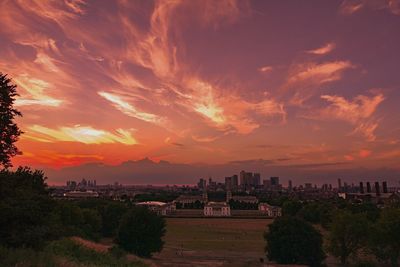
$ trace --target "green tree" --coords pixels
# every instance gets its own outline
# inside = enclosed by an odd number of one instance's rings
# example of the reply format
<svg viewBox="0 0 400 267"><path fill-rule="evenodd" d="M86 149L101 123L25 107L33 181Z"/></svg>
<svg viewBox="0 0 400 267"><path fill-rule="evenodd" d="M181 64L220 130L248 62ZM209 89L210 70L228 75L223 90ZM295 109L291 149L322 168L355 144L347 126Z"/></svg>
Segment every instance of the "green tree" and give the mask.
<svg viewBox="0 0 400 267"><path fill-rule="evenodd" d="M294 200L287 200L289 201L285 201L282 206L282 214L285 216L296 216L298 213L302 208L302 204L300 201Z"/></svg>
<svg viewBox="0 0 400 267"><path fill-rule="evenodd" d="M297 217L284 216L275 220L269 227L269 231L263 234L267 243L266 250L268 258L281 264L304 264L310 266L320 266L325 257L325 255L322 249L322 236L312 225Z"/></svg>
<svg viewBox="0 0 400 267"><path fill-rule="evenodd" d="M84 223L84 219L82 209L77 205L73 202L64 200L58 202L56 211L58 219L62 229L62 235L67 236L74 236L72 235L84 236L83 229L82 231L81 227Z"/></svg>
<svg viewBox="0 0 400 267"><path fill-rule="evenodd" d="M342 265L346 265L348 260L349 256L355 256L360 249L366 246L366 243L368 239L368 233L370 228L369 223L365 215L360 213L358 214L352 214L351 212L344 210L340 210L333 216L333 220L330 228L329 241L329 249L335 257L339 257Z"/></svg>
<svg viewBox="0 0 400 267"><path fill-rule="evenodd" d="M98 240L100 236L101 226L101 222L102 224L101 218L96 209L82 209L83 220L83 224L81 227L82 231L83 229L84 237L94 240Z"/></svg>
<svg viewBox="0 0 400 267"><path fill-rule="evenodd" d="M41 171L33 171L28 168L19 167L15 172L6 169L0 170L0 244L9 247L40 247L44 242L57 236L58 229L56 227L56 223L54 207L56 206L54 202L50 197L48 193L44 175Z"/></svg>
<svg viewBox="0 0 400 267"><path fill-rule="evenodd" d="M22 133L15 122L15 118L22 115L21 113L13 107L16 95L18 95L16 91L16 85L12 84L12 80L0 72L0 138L0 166L7 168L12 166L10 158L21 153L15 145L15 142L17 142L20 135Z"/></svg>
<svg viewBox="0 0 400 267"><path fill-rule="evenodd" d="M350 210L354 213L364 213L369 221L373 221L374 222L378 219L380 214L380 210L377 206L377 205L370 202L362 202L364 203L359 203L350 205L348 208Z"/></svg>
<svg viewBox="0 0 400 267"><path fill-rule="evenodd" d="M382 261L389 261L392 266L398 266L399 259L400 255L400 209L392 208L386 208L382 213L380 218L374 226L371 236L370 245L372 251L376 256L376 257Z"/></svg>
<svg viewBox="0 0 400 267"><path fill-rule="evenodd" d="M123 203L117 202L111 202L104 206L100 212L101 213L102 221L102 235L108 237L115 236L122 217L127 211L128 210L127 206Z"/></svg>
<svg viewBox="0 0 400 267"><path fill-rule="evenodd" d="M122 248L139 256L146 257L151 257L152 253L161 251L164 243L162 239L165 233L165 226L166 224L164 219L146 208L142 207L135 207L124 215L122 219L117 233L117 237L116 241Z"/></svg>

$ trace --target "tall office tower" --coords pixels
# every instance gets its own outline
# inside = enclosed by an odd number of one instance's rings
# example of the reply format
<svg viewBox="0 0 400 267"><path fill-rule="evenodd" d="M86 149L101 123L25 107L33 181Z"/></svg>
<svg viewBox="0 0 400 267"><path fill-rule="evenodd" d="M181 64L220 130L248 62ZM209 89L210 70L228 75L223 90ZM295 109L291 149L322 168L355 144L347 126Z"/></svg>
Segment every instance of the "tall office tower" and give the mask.
<svg viewBox="0 0 400 267"><path fill-rule="evenodd" d="M292 186L292 180L289 180L288 183L288 190L291 191L292 191L293 187Z"/></svg>
<svg viewBox="0 0 400 267"><path fill-rule="evenodd" d="M272 187L276 187L279 186L279 177L270 177L271 185Z"/></svg>
<svg viewBox="0 0 400 267"><path fill-rule="evenodd" d="M237 190L239 184L238 183L238 175L233 175L232 178L232 182L233 190Z"/></svg>
<svg viewBox="0 0 400 267"><path fill-rule="evenodd" d="M385 181L382 182L382 187L383 193L388 193L388 191L387 182Z"/></svg>
<svg viewBox="0 0 400 267"><path fill-rule="evenodd" d="M363 182L360 182L359 185L359 190L361 194L364 194L364 189Z"/></svg>
<svg viewBox="0 0 400 267"><path fill-rule="evenodd" d="M200 178L198 183L197 184L199 189L205 189L206 187L206 179Z"/></svg>
<svg viewBox="0 0 400 267"><path fill-rule="evenodd" d="M254 186L260 186L261 182L261 178L260 173L254 173L253 178L253 182Z"/></svg>
<svg viewBox="0 0 400 267"><path fill-rule="evenodd" d="M246 172L245 177L245 183L247 187L250 187L254 185L253 180L253 173L251 172Z"/></svg>
<svg viewBox="0 0 400 267"><path fill-rule="evenodd" d="M338 190L340 191L342 188L342 183L340 177L338 180Z"/></svg>
<svg viewBox="0 0 400 267"><path fill-rule="evenodd" d="M225 185L226 191L231 191L233 187L232 181L232 177L225 177Z"/></svg>
<svg viewBox="0 0 400 267"><path fill-rule="evenodd" d="M271 181L266 179L264 179L263 182L263 186L265 190L270 190L271 188Z"/></svg>
<svg viewBox="0 0 400 267"><path fill-rule="evenodd" d="M367 193L371 193L372 192L370 182L367 182Z"/></svg>
<svg viewBox="0 0 400 267"><path fill-rule="evenodd" d="M245 179L246 173L243 169L240 173L240 183L241 187L243 185L245 185Z"/></svg>
<svg viewBox="0 0 400 267"><path fill-rule="evenodd" d="M375 182L375 191L376 195L378 195L379 197L380 193L380 189L379 182Z"/></svg>

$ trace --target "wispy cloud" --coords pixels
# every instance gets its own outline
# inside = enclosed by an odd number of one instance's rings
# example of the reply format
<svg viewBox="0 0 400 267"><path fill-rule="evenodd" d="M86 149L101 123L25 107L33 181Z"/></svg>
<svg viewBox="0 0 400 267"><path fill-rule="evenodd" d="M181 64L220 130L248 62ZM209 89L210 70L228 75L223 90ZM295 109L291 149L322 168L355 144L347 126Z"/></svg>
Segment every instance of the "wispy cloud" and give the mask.
<svg viewBox="0 0 400 267"><path fill-rule="evenodd" d="M115 108L116 108L125 114L129 116L134 117L141 120L154 123L159 123L163 120L161 118L154 114L138 111L136 108L126 101L123 100L122 97L115 94L110 93L100 91L102 92L98 92L98 94L107 100L114 104Z"/></svg>
<svg viewBox="0 0 400 267"><path fill-rule="evenodd" d="M302 105L307 100L315 94L322 85L340 80L344 72L345 71L355 67L350 61L333 61L331 62L326 62L318 64L313 62L307 63L296 64L291 68L288 79L283 88L286 92L290 92L292 96L290 102L291 104L298 105Z"/></svg>
<svg viewBox="0 0 400 267"><path fill-rule="evenodd" d="M264 67L260 67L258 70L263 73L268 73L272 71L273 69L273 67L271 66L262 66Z"/></svg>
<svg viewBox="0 0 400 267"><path fill-rule="evenodd" d="M336 46L335 43L328 43L323 46L319 48L312 50L308 50L307 53L318 55L324 55L329 53L334 50Z"/></svg>
<svg viewBox="0 0 400 267"><path fill-rule="evenodd" d="M351 15L365 8L372 10L386 10L395 15L400 15L400 2L397 0L344 0L340 6L339 11L341 14L346 15Z"/></svg>
<svg viewBox="0 0 400 267"><path fill-rule="evenodd" d="M45 94L51 89L52 85L45 81L39 79L33 78L26 74L22 74L15 79L16 84L25 90L29 94L27 94L16 100L16 106L36 105L57 107L63 102L62 100L53 98Z"/></svg>
<svg viewBox="0 0 400 267"><path fill-rule="evenodd" d="M377 138L374 133L378 126L378 121L370 119L378 107L385 99L382 93L370 97L361 95L356 96L353 100L348 100L343 97L335 95L323 95L320 97L330 103L330 105L318 112L316 116L325 119L336 119L346 121L357 126L352 133L360 133L364 135L368 141L373 141Z"/></svg>
<svg viewBox="0 0 400 267"><path fill-rule="evenodd" d="M375 112L377 108L385 99L383 94L379 94L369 97L364 95L360 95L356 96L353 100L348 100L343 97L335 95L323 95L320 97L330 103L329 106L322 110L321 116L328 118L334 118L343 120L354 123L360 120L369 118Z"/></svg>
<svg viewBox="0 0 400 267"><path fill-rule="evenodd" d="M103 130L96 129L90 126L83 126L77 125L73 127L60 127L56 129L53 129L38 125L35 125L28 127L29 131L27 133L26 137L41 142L54 142L58 141L71 142L78 142L86 144L118 143L129 145L133 145L138 143L132 135L131 131L122 129L117 129L114 133Z"/></svg>
<svg viewBox="0 0 400 267"><path fill-rule="evenodd" d="M340 6L339 10L341 14L348 15L350 15L360 10L364 7L364 2L361 0L344 0Z"/></svg>

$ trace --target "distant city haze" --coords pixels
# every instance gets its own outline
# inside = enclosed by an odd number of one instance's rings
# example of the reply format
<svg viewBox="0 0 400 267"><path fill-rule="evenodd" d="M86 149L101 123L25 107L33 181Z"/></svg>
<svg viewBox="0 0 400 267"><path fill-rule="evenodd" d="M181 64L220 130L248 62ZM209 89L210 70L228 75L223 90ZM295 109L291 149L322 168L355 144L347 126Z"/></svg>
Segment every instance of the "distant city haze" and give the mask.
<svg viewBox="0 0 400 267"><path fill-rule="evenodd" d="M218 181L244 170L261 174L261 180L277 175L285 185L289 178L295 183L335 184L338 178L350 182L385 180L397 186L400 179L400 33L400 6L394 1L293 1L289 4L279 1L194 0L190 1L33 1L0 1L0 72L7 73L18 87L19 96L15 104L23 115L17 122L24 132L16 146L24 153L13 159L14 166L26 165L45 170L49 184L61 184L70 179L95 179L102 184L118 182L125 184L195 184L198 179L211 177Z"/></svg>
<svg viewBox="0 0 400 267"><path fill-rule="evenodd" d="M164 161L156 162L146 158L141 160L125 162L114 166L101 163L91 163L73 167L69 167L58 170L51 169L47 169L46 173L49 177L48 184L57 185L64 185L67 180L79 180L83 178L91 180L95 179L98 184L112 184L116 182L126 185L194 185L198 182L199 178L207 179L211 177L214 181L220 182L224 182L224 178L235 174L239 175L240 171L244 170L261 173L261 185L264 180L269 180L271 176L276 176L280 177L280 181L286 186L288 185L288 180L292 180L294 186L306 183L316 184L319 186L326 183L331 184L336 187L338 178L349 184L353 183L357 185L361 181L388 181L390 186L399 187L399 175L397 171L392 169L381 169L371 170L364 168L356 169L345 163L341 163L321 165L305 165L281 166L271 161L259 160L239 162L233 162L226 164L213 165L205 164L175 164Z"/></svg>

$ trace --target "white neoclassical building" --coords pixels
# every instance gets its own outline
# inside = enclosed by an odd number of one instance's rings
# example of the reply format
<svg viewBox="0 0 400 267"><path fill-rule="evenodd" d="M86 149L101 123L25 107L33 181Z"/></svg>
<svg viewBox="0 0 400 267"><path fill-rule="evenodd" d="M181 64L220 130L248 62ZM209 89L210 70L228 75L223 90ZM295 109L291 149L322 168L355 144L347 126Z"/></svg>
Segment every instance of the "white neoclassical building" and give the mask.
<svg viewBox="0 0 400 267"><path fill-rule="evenodd" d="M204 207L204 216L213 217L224 217L229 216L231 215L230 208L229 204L228 204L225 202L208 202Z"/></svg>
<svg viewBox="0 0 400 267"><path fill-rule="evenodd" d="M276 206L272 206L267 203L259 203L258 208L258 210L264 214L269 217L279 217L282 215L281 208Z"/></svg>

